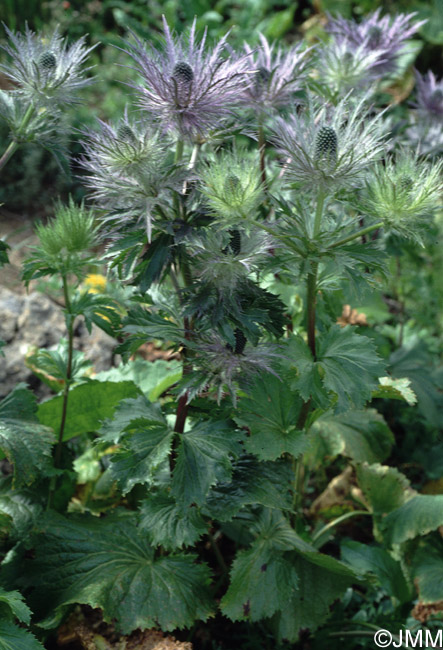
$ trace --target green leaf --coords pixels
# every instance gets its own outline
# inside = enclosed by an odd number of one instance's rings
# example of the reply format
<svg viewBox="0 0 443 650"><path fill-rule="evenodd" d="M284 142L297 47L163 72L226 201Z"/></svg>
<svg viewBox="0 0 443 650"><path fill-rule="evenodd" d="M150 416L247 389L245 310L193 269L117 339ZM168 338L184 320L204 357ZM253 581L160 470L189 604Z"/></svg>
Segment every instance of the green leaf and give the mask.
<svg viewBox="0 0 443 650"><path fill-rule="evenodd" d="M24 384L19 384L0 404L0 448L14 467L14 486L29 485L39 478L48 474L52 466L52 446L55 441L52 431L38 422L35 414L37 409L36 400L33 394L24 388Z"/></svg>
<svg viewBox="0 0 443 650"><path fill-rule="evenodd" d="M225 422L208 422L202 421L191 430L180 435L180 442L177 452L177 458L172 481L172 492L179 503L183 505L190 505L191 503L202 504L212 486L219 481L228 481L232 474L232 460L241 454L241 447L242 433L234 429Z"/></svg>
<svg viewBox="0 0 443 650"><path fill-rule="evenodd" d="M0 650L45 650L43 645L32 635L32 633L8 621L0 621Z"/></svg>
<svg viewBox="0 0 443 650"><path fill-rule="evenodd" d="M62 338L56 350L40 349L26 357L26 364L36 376L49 386L53 391L58 392L62 390L67 380L67 372L69 352L68 349L68 342ZM79 380L92 365L89 360L85 359L83 352L74 350L72 356L71 381Z"/></svg>
<svg viewBox="0 0 443 650"><path fill-rule="evenodd" d="M416 537L425 535L443 525L443 495L426 495L418 494L405 502L398 508L389 513L383 520L383 528L385 540L389 544L399 544Z"/></svg>
<svg viewBox="0 0 443 650"><path fill-rule="evenodd" d="M70 389L69 396L66 421L63 440L65 441L82 434L97 431L100 427L102 420L112 416L117 406L123 399L137 396L141 391L131 382L103 382L92 380ZM57 431L60 425L63 403L63 396L57 396L39 405L38 410L38 418L41 423L52 428Z"/></svg>
<svg viewBox="0 0 443 650"><path fill-rule="evenodd" d="M238 403L238 410L234 420L241 426L249 427L250 435L247 439L245 444L247 451L257 456L262 460L274 460L278 458L284 453L288 453L295 457L299 456L307 448L307 436L297 428L302 402L296 395L289 390L286 384L270 373L257 378L248 390L248 396L242 397Z"/></svg>
<svg viewBox="0 0 443 650"><path fill-rule="evenodd" d="M197 508L192 506L184 508L178 506L173 498L166 494L152 494L141 505L140 529L146 532L151 543L156 546L161 546L168 551L185 546L192 546L207 530L207 525Z"/></svg>
<svg viewBox="0 0 443 650"><path fill-rule="evenodd" d="M171 449L174 433L166 424L146 423L133 434L127 434L123 440L121 448L111 457L110 473L119 484L123 494L127 494L136 484L153 484L157 471L167 459Z"/></svg>
<svg viewBox="0 0 443 650"><path fill-rule="evenodd" d="M108 296L86 291L87 292L77 292L73 297L71 301L71 312L74 316L79 315L83 315L89 334L92 330L92 324L94 324L111 336L115 336L116 331L120 328L121 318L119 311L120 308L118 302Z"/></svg>
<svg viewBox="0 0 443 650"><path fill-rule="evenodd" d="M44 517L39 523L39 531L34 540L35 560L29 561L28 574L35 588L33 597L36 602L41 601L50 616L39 624L44 627L53 627L59 622L67 605L75 603L86 604L103 610L104 621L115 620L118 628L126 635L138 628L160 627L164 631L191 626L198 619L206 620L211 613L213 606L209 591L209 568L203 564L195 564L195 555L181 554L156 556L145 535L138 530L131 515L114 516L100 519L92 517L76 517L66 518L53 514Z"/></svg>
<svg viewBox="0 0 443 650"><path fill-rule="evenodd" d="M262 542L255 542L249 550L239 552L234 560L230 574L231 583L228 590L222 601L221 608L224 614L234 621L247 619L254 621L271 616L278 610L283 609L287 600L292 598L294 592L298 587L298 575L291 561L282 554L274 554Z"/></svg>
<svg viewBox="0 0 443 650"><path fill-rule="evenodd" d="M391 556L385 548L372 546L349 540L342 543L341 548L342 560L353 568L358 573L363 575L372 574L376 577L378 582L385 590L389 596L395 598L402 603L410 601L412 596L411 591L407 583L400 563Z"/></svg>
<svg viewBox="0 0 443 650"><path fill-rule="evenodd" d="M118 381L129 380L133 381L148 398L152 402L156 401L160 395L174 384L179 381L182 375L182 364L176 360L167 361L160 359L153 362L142 359L135 359L135 360L103 372L96 374L94 378L101 381Z"/></svg>
<svg viewBox="0 0 443 650"><path fill-rule="evenodd" d="M336 412L344 412L352 408L361 408L372 398L372 392L378 384L378 377L383 373L384 364L377 355L374 343L368 338L355 333L351 327L333 326L324 336L320 337L317 347L317 360L313 360L311 352L301 338L295 338L288 347L291 358L298 371L298 376L291 386L299 390L305 401L311 397L319 407L325 408L327 404L327 396L330 391L337 397Z"/></svg>
<svg viewBox="0 0 443 650"><path fill-rule="evenodd" d="M311 443L317 460L321 463L326 455L333 457L340 454L359 462L365 461L372 463L385 460L389 455L395 440L393 435L382 416L374 408L360 411L351 411L335 415L329 412L319 417L311 427L310 432Z"/></svg>
<svg viewBox="0 0 443 650"><path fill-rule="evenodd" d="M141 430L145 427L156 426L167 426L166 420L161 410L160 405L150 403L148 399L143 395L139 395L134 399L131 398L122 400L116 409L113 418L105 421L99 431L100 437L107 442L117 443L123 437L125 433L133 433Z"/></svg>
<svg viewBox="0 0 443 650"><path fill-rule="evenodd" d="M10 528L9 535L12 540L23 540L29 532L42 511L42 508L31 500L30 496L15 489L3 489L0 492L0 513L10 517Z"/></svg>
<svg viewBox="0 0 443 650"><path fill-rule="evenodd" d="M0 587L0 619L4 619L16 618L21 622L28 624L30 623L31 615L31 611L24 601L23 595L16 591L7 591Z"/></svg>
<svg viewBox="0 0 443 650"><path fill-rule="evenodd" d="M379 378L379 386L373 391L372 396L374 398L381 398L402 400L412 406L417 402L417 398L414 392L410 386L412 382L407 378L401 378L397 379L388 376Z"/></svg>
<svg viewBox="0 0 443 650"><path fill-rule="evenodd" d="M231 482L219 483L211 490L202 511L218 521L229 521L243 506L259 504L271 508L291 510L292 506L292 495L290 491L293 475L290 463L284 460L261 462L253 457L244 456L233 464L233 472Z"/></svg>
<svg viewBox="0 0 443 650"><path fill-rule="evenodd" d="M355 580L352 572L346 575L342 573L337 573L329 568L314 564L306 559L293 553L289 558L292 566L298 576L299 584L297 592L285 602L280 612L276 613L272 621L276 629L277 636L279 641L286 640L295 643L299 637L300 630L306 628L312 632L325 622L330 613L330 606L334 601L342 596L345 591Z"/></svg>
<svg viewBox="0 0 443 650"><path fill-rule="evenodd" d="M434 538L428 538L425 540L421 540L418 548L413 557L412 564L412 575L418 590L420 603L428 604L443 601L443 540L437 536Z"/></svg>
<svg viewBox="0 0 443 650"><path fill-rule="evenodd" d="M409 482L406 477L394 468L377 464L370 465L366 463L357 466L357 476L359 485L363 492L364 496L375 515L381 516L392 511L401 506L405 502L409 495Z"/></svg>

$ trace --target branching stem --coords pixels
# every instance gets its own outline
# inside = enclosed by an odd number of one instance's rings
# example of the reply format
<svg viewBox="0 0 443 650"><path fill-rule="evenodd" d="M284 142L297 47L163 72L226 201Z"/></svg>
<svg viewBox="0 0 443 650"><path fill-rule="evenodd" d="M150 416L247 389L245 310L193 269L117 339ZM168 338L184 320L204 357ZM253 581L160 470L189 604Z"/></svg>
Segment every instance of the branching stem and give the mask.
<svg viewBox="0 0 443 650"><path fill-rule="evenodd" d="M373 231L383 227L384 223L382 222L377 222L377 223L367 227L344 238L332 244L329 248L332 249L337 248L355 239L362 237L367 234Z"/></svg>
<svg viewBox="0 0 443 650"><path fill-rule="evenodd" d="M26 112L14 138L10 143L0 158L0 171L3 168L19 147L19 142L18 138L20 137L32 118L35 109L33 104L31 103L26 111Z"/></svg>

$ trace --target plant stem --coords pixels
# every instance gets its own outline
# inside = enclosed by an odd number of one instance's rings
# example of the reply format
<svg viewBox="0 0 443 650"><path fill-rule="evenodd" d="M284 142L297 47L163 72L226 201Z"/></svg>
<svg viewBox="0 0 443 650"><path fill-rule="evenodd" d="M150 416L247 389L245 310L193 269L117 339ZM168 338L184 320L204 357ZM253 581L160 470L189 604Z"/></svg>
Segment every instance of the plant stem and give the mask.
<svg viewBox="0 0 443 650"><path fill-rule="evenodd" d="M266 165L265 157L266 147L266 141L264 132L263 119L263 114L260 114L259 118L258 135L258 142L260 161L261 181L266 191L267 188Z"/></svg>
<svg viewBox="0 0 443 650"><path fill-rule="evenodd" d="M66 373L66 380L63 393L63 397L62 416L54 461L55 467L58 467L60 463L64 430L66 421L69 392L71 382L72 370L73 346L73 334L74 330L73 325L74 320L71 315L71 307L66 276L64 274L63 279L63 287L65 303L65 308L69 316L68 327L68 359Z"/></svg>
<svg viewBox="0 0 443 650"><path fill-rule="evenodd" d="M0 158L0 171L3 168L19 147L19 143L17 139L21 135L23 131L29 123L33 115L34 111L34 105L31 103L26 111L26 112L14 138L10 143Z"/></svg>
<svg viewBox="0 0 443 650"><path fill-rule="evenodd" d="M63 275L63 288L65 304L65 308L68 315L68 358L66 370L66 379L63 392L62 413L60 425L54 460L54 467L59 469L60 465L63 443L63 438L67 415L68 401L72 375L73 343L74 329L74 320L71 313L71 306L66 275ZM47 507L50 508L56 485L56 477L54 476L51 480L49 488Z"/></svg>
<svg viewBox="0 0 443 650"><path fill-rule="evenodd" d="M377 222L376 224L369 226L338 241L332 244L329 248L331 249L339 247L353 240L363 236L373 231L383 227L383 222Z"/></svg>
<svg viewBox="0 0 443 650"><path fill-rule="evenodd" d="M228 569L223 557L218 546L215 538L210 531L209 529L207 533L212 548L215 554L218 563L223 572L223 573L227 573Z"/></svg>
<svg viewBox="0 0 443 650"><path fill-rule="evenodd" d="M312 538L313 542L320 538L323 534L332 528L346 520L350 518L355 516L366 515L371 515L371 513L365 510L354 510L356 511L349 512L342 515L336 519L330 522L321 528Z"/></svg>
<svg viewBox="0 0 443 650"><path fill-rule="evenodd" d="M184 143L182 139L178 139L176 145L176 149L174 158L174 162L176 165L181 162L183 155L184 147ZM174 210L178 218L181 214L181 198L180 200L181 195L179 191L175 191L173 194L173 204Z"/></svg>
<svg viewBox="0 0 443 650"><path fill-rule="evenodd" d="M315 238L319 234L320 230L323 213L324 204L326 196L325 192L321 188L318 193L316 211L315 213L313 234Z"/></svg>

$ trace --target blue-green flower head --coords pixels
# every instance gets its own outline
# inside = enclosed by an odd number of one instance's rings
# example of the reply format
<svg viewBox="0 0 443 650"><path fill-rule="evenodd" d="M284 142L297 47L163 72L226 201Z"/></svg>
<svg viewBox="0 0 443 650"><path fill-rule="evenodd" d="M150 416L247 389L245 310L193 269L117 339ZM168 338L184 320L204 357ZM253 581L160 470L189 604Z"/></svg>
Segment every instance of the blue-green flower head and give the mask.
<svg viewBox="0 0 443 650"><path fill-rule="evenodd" d="M81 38L69 46L56 30L49 38L33 32L26 25L25 34L15 33L5 27L9 40L6 45L1 46L10 57L11 61L0 66L1 71L16 85L16 92L36 106L46 106L54 109L59 105L78 102L78 91L83 87L91 83L91 79L86 77L86 72L91 68L84 68L83 65L92 49L85 46L85 38Z"/></svg>
<svg viewBox="0 0 443 650"><path fill-rule="evenodd" d="M88 172L84 180L92 191L92 196L100 208L110 212L104 221L111 227L111 231L124 225L138 227L141 221L145 223L149 241L153 225L152 211L155 206L161 204L170 189L179 187L178 178L171 165L168 139L154 127L151 122L137 122L129 120L127 116L114 126L100 121L100 129L96 131L87 131L84 146L87 155L81 160L81 165Z"/></svg>
<svg viewBox="0 0 443 650"><path fill-rule="evenodd" d="M354 103L345 98L335 106L328 106L309 95L307 106L303 112L294 113L287 118L277 117L274 129L274 143L286 159L285 180L291 184L301 183L303 188L315 191L321 190L327 193L333 193L341 188L354 188L362 185L368 170L382 155L385 149L384 135L381 123L381 114L374 116L369 113L364 97Z"/></svg>
<svg viewBox="0 0 443 650"><path fill-rule="evenodd" d="M89 253L91 248L97 243L97 228L92 210L86 210L83 204L77 206L71 197L66 205L58 201L55 207L55 216L44 225L40 223L36 225L36 232L39 239L39 247L44 256L45 261L51 266L68 271L71 264L75 266L80 258Z"/></svg>
<svg viewBox="0 0 443 650"><path fill-rule="evenodd" d="M218 232L211 228L205 234L187 241L187 248L192 256L194 273L201 283L215 288L222 293L232 293L241 281L260 269L260 264L270 253L276 245L265 232L253 230L248 233L242 230L235 229L227 231L223 230Z"/></svg>
<svg viewBox="0 0 443 650"><path fill-rule="evenodd" d="M385 228L399 235L421 241L421 232L431 217L443 205L443 161L430 162L425 160L420 160L417 155L406 150L401 152L395 157L391 156L386 160L384 165L379 165L373 172L369 178L358 202L358 206L362 213L384 222Z"/></svg>
<svg viewBox="0 0 443 650"><path fill-rule="evenodd" d="M258 161L255 157L234 153L220 154L215 160L208 163L200 168L201 191L217 221L224 228L230 228L241 223L249 215L253 215L263 197Z"/></svg>

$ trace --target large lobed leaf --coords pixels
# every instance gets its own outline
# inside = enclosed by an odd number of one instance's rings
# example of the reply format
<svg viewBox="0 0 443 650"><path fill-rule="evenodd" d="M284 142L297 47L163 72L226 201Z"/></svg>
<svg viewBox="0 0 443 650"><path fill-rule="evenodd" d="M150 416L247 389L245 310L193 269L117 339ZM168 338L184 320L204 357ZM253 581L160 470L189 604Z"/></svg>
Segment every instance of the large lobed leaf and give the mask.
<svg viewBox="0 0 443 650"><path fill-rule="evenodd" d="M323 462L325 456L333 457L340 454L359 462L375 463L385 460L389 454L395 441L394 437L383 417L375 409L353 410L344 413L335 414L328 412L318 418L310 428L311 446L319 463Z"/></svg>
<svg viewBox="0 0 443 650"><path fill-rule="evenodd" d="M218 482L225 482L230 480L232 473L232 461L242 453L242 432L233 428L226 422L212 422L202 421L193 427L190 431L180 434L180 439L172 482L172 493L175 497L177 502L185 506L194 503L201 505L205 500L210 488Z"/></svg>
<svg viewBox="0 0 443 650"><path fill-rule="evenodd" d="M140 394L139 388L132 382L101 382L94 379L70 389L66 421L63 439L65 441L82 434L96 431L100 428L102 420L111 417L119 403L126 398L135 397ZM63 396L57 396L39 405L38 410L39 421L43 424L57 430L60 424L63 405Z"/></svg>
<svg viewBox="0 0 443 650"><path fill-rule="evenodd" d="M236 422L241 426L247 427L250 431L250 435L247 439L245 444L247 451L255 455L262 460L275 460L283 454L288 453L295 457L299 456L307 448L307 436L297 427L302 401L298 396L289 390L287 384L274 375L264 374L257 378L248 390L248 396L242 397L238 403L238 410L235 417Z"/></svg>
<svg viewBox="0 0 443 650"><path fill-rule="evenodd" d="M315 362L306 343L298 336L289 343L288 351L290 358L297 369L298 374L292 385L299 391L304 400L313 399L315 404L323 408L327 408L331 394L336 398L335 412L344 412L352 408L362 408L372 397L372 391L378 386L378 377L384 373L384 363L377 355L375 345L369 338L355 333L350 326L343 328L334 325L318 342Z"/></svg>
<svg viewBox="0 0 443 650"><path fill-rule="evenodd" d="M45 650L44 646L34 637L32 633L27 630L20 627L9 621L0 621L0 650Z"/></svg>
<svg viewBox="0 0 443 650"><path fill-rule="evenodd" d="M157 626L166 631L191 626L196 619L207 619L213 607L209 591L210 573L207 565L195 563L196 555L185 554L156 556L145 534L138 530L131 515L114 516L99 520L91 517L65 517L53 514L45 516L40 522L34 541L36 556L28 565L28 577L35 587L34 601L42 600L48 616L40 625L52 627L58 623L66 606L73 603L85 604L102 609L105 621L114 620L125 635L137 628L144 629Z"/></svg>
<svg viewBox="0 0 443 650"><path fill-rule="evenodd" d="M409 499L398 508L389 513L383 520L383 528L385 541L389 544L399 544L416 537L425 535L443 525L443 495L426 495L419 494Z"/></svg>
<svg viewBox="0 0 443 650"><path fill-rule="evenodd" d="M141 510L140 529L146 532L151 543L156 546L161 545L166 551L192 545L207 531L207 525L198 509L194 506L180 507L169 494L158 493L151 495L142 503Z"/></svg>
<svg viewBox="0 0 443 650"><path fill-rule="evenodd" d="M29 485L39 478L48 474L52 466L52 446L55 441L54 433L47 427L39 423L36 417L37 405L35 396L22 384L18 384L14 390L0 404L0 448L14 467L14 486Z"/></svg>

